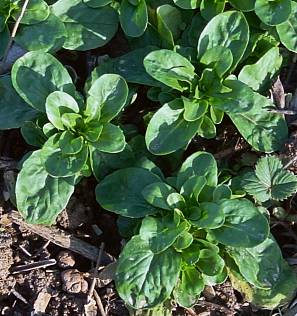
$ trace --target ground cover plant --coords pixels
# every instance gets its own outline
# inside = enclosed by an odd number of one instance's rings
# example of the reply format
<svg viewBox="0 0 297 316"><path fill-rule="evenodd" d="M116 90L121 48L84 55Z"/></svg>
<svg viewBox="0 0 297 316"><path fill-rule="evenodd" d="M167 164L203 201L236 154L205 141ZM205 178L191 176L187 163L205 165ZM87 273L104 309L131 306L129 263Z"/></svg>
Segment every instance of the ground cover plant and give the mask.
<svg viewBox="0 0 297 316"><path fill-rule="evenodd" d="M278 91L283 99L281 108L274 98L278 76L288 68L291 55L297 52L297 2L290 0L207 1L169 0L57 0L6 0L0 2L0 57L4 65L16 45L25 50L22 56L16 59L8 72L0 74L0 130L18 130L26 144L18 164L18 175L10 189L10 199L26 222L33 224L53 225L85 179L98 182L95 191L97 212L113 213L117 218L117 229L125 241L117 262L114 279L118 294L131 311L156 315L170 315L174 304L186 309L196 305L207 287L223 284L228 280L244 299L256 306L272 310L289 303L296 294L297 275L284 258L278 239L270 228L275 209L286 208L293 201L297 188L297 176L288 169L294 161L287 164L278 157L293 129L285 114L297 111L284 109L293 97ZM241 140L247 153L256 156L247 163L220 160L216 147L229 127L232 131L230 138ZM90 66L90 55L97 61ZM110 51L112 56L101 56Z"/></svg>

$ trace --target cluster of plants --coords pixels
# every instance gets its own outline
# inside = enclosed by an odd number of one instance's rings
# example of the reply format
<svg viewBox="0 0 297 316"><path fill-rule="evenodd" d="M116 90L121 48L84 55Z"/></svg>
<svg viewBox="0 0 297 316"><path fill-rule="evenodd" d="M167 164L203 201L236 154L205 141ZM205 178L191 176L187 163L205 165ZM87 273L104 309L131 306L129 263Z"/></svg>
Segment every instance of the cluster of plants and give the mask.
<svg viewBox="0 0 297 316"><path fill-rule="evenodd" d="M272 309L289 301L295 293L297 277L283 258L280 248L270 232L268 208L293 195L297 189L297 177L283 167L282 162L275 156L267 155L259 159L254 169L237 174L219 167L213 156L197 147L201 138L211 141L222 131L226 122L231 122L253 150L269 154L280 150L288 137L288 127L284 116L276 111L274 103L267 97L269 89L285 63L290 52L297 52L297 2L289 0L215 0L211 1L167 0L120 0L30 0L14 41L28 52L14 63L10 74L0 75L0 126L1 130L18 128L31 149L21 161L12 200L26 221L35 224L53 224L70 199L76 186L83 178L94 176L99 183L96 189L96 200L103 209L118 214L118 230L127 241L118 260L115 282L120 296L134 309L162 310L162 316L172 300L184 307L194 306L206 285L222 284L228 277L235 288L244 294L246 299L259 306ZM70 70L59 61L59 50L86 51L104 46L117 34L128 42L129 53L102 61L92 72L83 87L76 85L75 67ZM0 58L4 56L14 23L18 20L24 0L6 0L0 2ZM196 141L194 155L186 149Z"/></svg>

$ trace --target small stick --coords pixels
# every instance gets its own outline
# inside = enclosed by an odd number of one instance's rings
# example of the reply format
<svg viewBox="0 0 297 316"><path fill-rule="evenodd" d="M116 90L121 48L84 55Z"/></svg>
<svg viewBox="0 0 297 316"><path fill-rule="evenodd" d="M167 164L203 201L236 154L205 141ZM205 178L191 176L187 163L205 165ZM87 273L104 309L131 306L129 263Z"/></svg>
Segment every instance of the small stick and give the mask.
<svg viewBox="0 0 297 316"><path fill-rule="evenodd" d="M24 303L28 305L28 301L18 292L13 288L12 288L10 292L12 294L17 298L23 302Z"/></svg>
<svg viewBox="0 0 297 316"><path fill-rule="evenodd" d="M97 260L95 270L92 277L93 277L91 285L89 291L88 296L88 300L90 300L93 295L93 292L95 288L96 280L98 276L98 270L100 266L101 261L104 247L104 242L102 242L100 246L99 254Z"/></svg>
<svg viewBox="0 0 297 316"><path fill-rule="evenodd" d="M96 303L98 305L101 315L102 316L107 316L107 314L105 312L101 299L99 295L95 289L94 290L93 292Z"/></svg>
<svg viewBox="0 0 297 316"><path fill-rule="evenodd" d="M16 274L19 273L33 270L41 268L43 268L56 264L56 260L54 259L47 259L49 260L44 260L37 262L27 264L23 265L19 265L12 268L11 271L12 274Z"/></svg>
<svg viewBox="0 0 297 316"><path fill-rule="evenodd" d="M21 12L15 24L11 34L9 42L7 46L4 54L3 61L5 63L11 46L14 40L20 23L22 18L23 18L24 14L29 2L29 0L25 0L25 1L22 8Z"/></svg>
<svg viewBox="0 0 297 316"><path fill-rule="evenodd" d="M292 115L297 115L297 111L292 110L280 109L270 109L272 110L268 110L268 112L277 114Z"/></svg>
<svg viewBox="0 0 297 316"><path fill-rule="evenodd" d="M97 261L98 255L98 248L69 234L68 234L61 230L53 227L49 227L41 225L35 225L26 223L19 214L19 213L14 210L10 212L10 215L12 222L26 229L31 231L40 236L63 248L69 249L74 252L79 254L84 257L95 262ZM102 259L105 263L109 263L113 261L113 257L103 251Z"/></svg>
<svg viewBox="0 0 297 316"><path fill-rule="evenodd" d="M27 256L32 257L32 254L26 249L21 245L19 247Z"/></svg>
<svg viewBox="0 0 297 316"><path fill-rule="evenodd" d="M50 240L47 240L44 244L40 249L38 249L34 255L35 257L39 255L42 251L46 249L51 242Z"/></svg>
<svg viewBox="0 0 297 316"><path fill-rule="evenodd" d="M185 308L186 311L192 316L197 316L197 315L194 311L193 309L189 308Z"/></svg>
<svg viewBox="0 0 297 316"><path fill-rule="evenodd" d="M296 156L290 160L284 167L284 169L286 169L291 166L291 165L297 161L297 156Z"/></svg>

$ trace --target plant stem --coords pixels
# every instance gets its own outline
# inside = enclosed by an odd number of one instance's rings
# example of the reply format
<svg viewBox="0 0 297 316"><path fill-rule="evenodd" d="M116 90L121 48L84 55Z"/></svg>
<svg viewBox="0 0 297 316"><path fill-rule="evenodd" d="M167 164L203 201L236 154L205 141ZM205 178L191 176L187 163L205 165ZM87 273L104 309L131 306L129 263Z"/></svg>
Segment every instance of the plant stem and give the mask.
<svg viewBox="0 0 297 316"><path fill-rule="evenodd" d="M5 63L7 59L8 54L11 46L14 40L20 23L22 18L23 18L24 14L29 2L29 0L25 0L25 1L22 7L21 12L15 24L11 34L9 42L7 46L4 54L3 61Z"/></svg>

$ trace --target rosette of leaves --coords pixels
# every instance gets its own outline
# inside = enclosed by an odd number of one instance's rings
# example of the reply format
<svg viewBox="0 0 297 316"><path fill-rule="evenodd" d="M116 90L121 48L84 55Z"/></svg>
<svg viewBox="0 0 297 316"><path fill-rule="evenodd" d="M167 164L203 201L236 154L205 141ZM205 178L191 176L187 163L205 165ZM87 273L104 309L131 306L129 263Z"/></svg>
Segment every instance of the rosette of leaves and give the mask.
<svg viewBox="0 0 297 316"><path fill-rule="evenodd" d="M147 147L153 154L162 155L170 153L186 146L196 134L206 138L214 138L216 134L216 125L221 123L225 113L229 116L241 134L254 149L266 152L271 152L279 149L287 135L287 127L283 116L270 113L267 111L275 106L272 102L257 92L262 90L278 71L282 61L278 48L271 48L255 65L248 65L240 71L238 78L232 74L243 57L249 43L249 27L243 14L236 11L228 11L215 16L204 28L199 38L197 49L197 60L190 63L189 59L174 51L164 49L151 52L144 59L144 66L148 74L153 78L163 84L163 88L159 89L154 88L153 92L163 105L153 116L148 125L146 136ZM228 25L233 25L232 29ZM255 71L260 70L259 74Z"/></svg>
<svg viewBox="0 0 297 316"><path fill-rule="evenodd" d="M26 54L15 63L12 70L12 80L14 88L22 99L39 113L38 118L24 123L21 129L22 135L29 144L41 148L26 157L16 183L16 197L18 209L27 222L34 223L51 224L66 205L74 190L74 186L82 176L89 176L99 163L99 153L117 153L123 150L125 146L125 138L122 130L111 122L125 106L128 94L128 88L124 79L117 75L107 74L97 79L84 96L77 92L69 74L60 62L47 53L32 52Z"/></svg>
<svg viewBox="0 0 297 316"><path fill-rule="evenodd" d="M128 233L130 238L120 255L117 265L115 280L119 294L127 304L136 309L143 308L153 308L171 298L183 307L190 307L195 303L206 285L222 284L230 274L233 281L241 284L240 290L253 302L260 306L269 305L275 307L289 300L293 296L296 289L296 276L288 267L277 244L270 233L268 221L264 214L250 200L235 197L228 185L218 182L218 171L216 161L211 154L204 152L197 152L186 159L176 176L166 179L146 169L138 168L121 169L109 175L100 182L96 189L96 199L103 208L121 215L119 223L120 231ZM287 282L287 278L292 278L292 282Z"/></svg>

